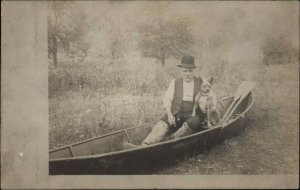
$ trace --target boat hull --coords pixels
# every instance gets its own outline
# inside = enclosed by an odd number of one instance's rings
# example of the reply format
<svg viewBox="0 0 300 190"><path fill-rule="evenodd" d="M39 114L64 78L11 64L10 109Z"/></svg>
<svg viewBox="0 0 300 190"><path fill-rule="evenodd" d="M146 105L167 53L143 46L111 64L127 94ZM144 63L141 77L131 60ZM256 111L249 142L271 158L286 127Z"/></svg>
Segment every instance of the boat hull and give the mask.
<svg viewBox="0 0 300 190"><path fill-rule="evenodd" d="M60 158L50 159L49 166L49 175L79 175L106 174L113 175L136 174L148 174L156 170L167 166L172 163L192 154L197 154L202 153L210 149L213 145L221 143L227 138L237 135L244 127L245 116L249 111L253 103L253 96L251 91L244 103L244 107L235 118L231 120L224 126L219 126L181 138L163 142L145 147L138 147L126 150L121 150L113 152L96 155L92 155L66 158Z"/></svg>
<svg viewBox="0 0 300 190"><path fill-rule="evenodd" d="M185 156L204 152L212 146L221 128L220 127L214 128L208 131L204 131L196 135L173 142L173 141L164 143L159 146L152 146L125 151L110 155L99 157L90 157L78 159L69 159L50 162L50 174L55 175L61 175L76 174L80 175L85 174L131 174L135 172L142 173L156 168L160 165L169 164L165 162L171 162L179 159Z"/></svg>

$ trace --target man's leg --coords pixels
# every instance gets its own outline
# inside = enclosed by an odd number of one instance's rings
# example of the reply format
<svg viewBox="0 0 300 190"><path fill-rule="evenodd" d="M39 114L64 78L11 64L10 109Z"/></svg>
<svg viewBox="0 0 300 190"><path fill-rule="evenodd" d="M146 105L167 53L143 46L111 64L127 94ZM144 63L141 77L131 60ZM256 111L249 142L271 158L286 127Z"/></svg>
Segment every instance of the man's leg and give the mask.
<svg viewBox="0 0 300 190"><path fill-rule="evenodd" d="M187 123L190 128L194 131L199 131L201 126L201 124L204 118L201 116L195 115L197 116L189 117L191 118L187 119Z"/></svg>
<svg viewBox="0 0 300 190"><path fill-rule="evenodd" d="M202 120L201 119L199 116L194 116L189 118L185 121L187 122L184 122L182 127L172 135L175 138L177 138L189 135L194 133L198 131Z"/></svg>
<svg viewBox="0 0 300 190"><path fill-rule="evenodd" d="M188 126L187 122L184 122L184 123L181 128L179 128L173 135L172 133L172 138L177 138L192 134L193 133L195 132Z"/></svg>
<svg viewBox="0 0 300 190"><path fill-rule="evenodd" d="M157 143L161 141L165 136L168 132L169 130L169 126L166 122L159 120L156 124L152 129L152 130L144 140L142 143L142 145L147 145Z"/></svg>

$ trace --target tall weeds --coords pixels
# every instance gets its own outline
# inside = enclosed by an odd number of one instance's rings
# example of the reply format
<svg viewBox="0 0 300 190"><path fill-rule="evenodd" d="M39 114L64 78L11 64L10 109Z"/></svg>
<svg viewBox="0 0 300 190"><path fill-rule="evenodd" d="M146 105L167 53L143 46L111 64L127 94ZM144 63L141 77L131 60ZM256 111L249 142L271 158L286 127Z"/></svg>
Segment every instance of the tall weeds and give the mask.
<svg viewBox="0 0 300 190"><path fill-rule="evenodd" d="M181 61L168 59L164 67L154 60L142 57L136 54L132 54L113 62L109 60L97 60L77 63L61 62L58 68L49 68L49 102L50 124L50 147L52 148L75 142L121 129L156 120L163 114L162 104L163 96L171 80L180 74L177 65ZM238 50L241 46L236 47L231 46L224 55L210 53L202 54L204 56L195 56L196 66L195 75L205 77L212 75L214 78L213 88L219 98L226 96L233 95L239 84L244 80L253 81L257 82L257 93L262 95L264 77L267 66L263 64L262 58L260 53L254 45L245 44L245 48L248 54L241 54Z"/></svg>

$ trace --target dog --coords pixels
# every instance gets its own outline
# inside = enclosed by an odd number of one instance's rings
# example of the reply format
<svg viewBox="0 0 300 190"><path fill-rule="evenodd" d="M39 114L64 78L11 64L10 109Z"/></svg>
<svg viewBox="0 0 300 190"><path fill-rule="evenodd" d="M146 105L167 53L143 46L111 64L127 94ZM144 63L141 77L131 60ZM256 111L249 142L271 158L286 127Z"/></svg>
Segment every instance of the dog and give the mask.
<svg viewBox="0 0 300 190"><path fill-rule="evenodd" d="M217 100L216 95L213 91L212 88L213 78L212 76L207 79L207 80L201 77L198 78L203 81L202 82L200 89L195 98L195 102L193 110L192 116L195 116L196 114L196 110L199 106L201 112L205 115L207 115L207 127L209 128L213 125L211 124L212 118L212 114L217 114L216 110ZM215 119L214 122L216 122Z"/></svg>

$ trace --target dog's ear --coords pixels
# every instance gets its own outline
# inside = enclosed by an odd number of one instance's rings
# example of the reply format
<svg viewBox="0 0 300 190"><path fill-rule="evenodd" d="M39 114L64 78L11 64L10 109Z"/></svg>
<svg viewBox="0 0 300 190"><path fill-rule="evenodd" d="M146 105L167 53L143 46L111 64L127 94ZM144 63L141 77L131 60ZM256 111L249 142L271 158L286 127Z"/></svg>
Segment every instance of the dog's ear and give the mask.
<svg viewBox="0 0 300 190"><path fill-rule="evenodd" d="M214 78L213 80L213 76L210 76L208 80L211 85L212 85Z"/></svg>

